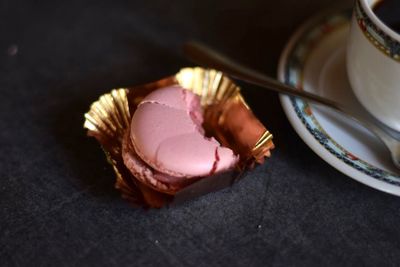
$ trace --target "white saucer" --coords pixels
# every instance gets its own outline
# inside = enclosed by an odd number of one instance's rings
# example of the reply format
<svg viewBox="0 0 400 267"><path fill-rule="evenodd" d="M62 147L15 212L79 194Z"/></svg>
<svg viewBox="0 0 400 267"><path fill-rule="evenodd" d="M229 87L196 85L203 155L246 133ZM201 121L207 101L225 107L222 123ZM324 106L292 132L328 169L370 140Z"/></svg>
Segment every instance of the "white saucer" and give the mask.
<svg viewBox="0 0 400 267"><path fill-rule="evenodd" d="M364 128L336 112L324 107L311 104L298 98L281 95L280 99L285 112L294 129L308 146L325 161L346 175L362 183L385 192L400 196L400 172L391 162L390 155L382 143ZM295 33L288 44L281 57L278 72L279 80L302 89L330 98L347 105L362 108L352 93L347 77L345 65L345 56L346 40L349 29L351 12L343 12L327 16L320 16L311 20Z"/></svg>

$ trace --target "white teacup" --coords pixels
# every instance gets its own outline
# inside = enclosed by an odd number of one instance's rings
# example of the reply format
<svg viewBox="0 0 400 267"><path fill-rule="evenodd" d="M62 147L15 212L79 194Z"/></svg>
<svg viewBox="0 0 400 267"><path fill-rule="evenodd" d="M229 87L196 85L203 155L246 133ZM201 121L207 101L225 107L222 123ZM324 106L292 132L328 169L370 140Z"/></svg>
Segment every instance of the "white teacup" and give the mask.
<svg viewBox="0 0 400 267"><path fill-rule="evenodd" d="M384 24L374 13L372 8L378 0L356 0L347 50L347 70L351 86L357 98L368 111L381 122L394 129L400 132L400 35Z"/></svg>

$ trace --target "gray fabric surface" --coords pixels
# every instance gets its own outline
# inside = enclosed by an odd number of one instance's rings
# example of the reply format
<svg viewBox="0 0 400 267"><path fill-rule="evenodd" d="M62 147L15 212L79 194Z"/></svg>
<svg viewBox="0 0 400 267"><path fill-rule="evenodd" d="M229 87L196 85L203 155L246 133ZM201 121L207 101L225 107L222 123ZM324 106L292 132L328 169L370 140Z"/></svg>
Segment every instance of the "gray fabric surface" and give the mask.
<svg viewBox="0 0 400 267"><path fill-rule="evenodd" d="M162 1L62 1L39 1L0 1L0 266L279 266L394 266L400 263L400 199L371 189L341 174L318 157L300 140L287 121L275 95L243 84L246 98L259 117L275 135L276 148L271 159L265 164L248 173L244 179L232 187L174 208L148 211L133 208L121 199L113 188L113 173L96 141L86 137L82 128L83 114L98 96L114 87L143 83L174 73L181 67L191 65L181 56L180 45L187 39L201 40L270 75L275 75L278 57L289 36L300 23L323 8L338 3L333 0L283 1ZM18 52L8 50L13 44L18 46Z"/></svg>

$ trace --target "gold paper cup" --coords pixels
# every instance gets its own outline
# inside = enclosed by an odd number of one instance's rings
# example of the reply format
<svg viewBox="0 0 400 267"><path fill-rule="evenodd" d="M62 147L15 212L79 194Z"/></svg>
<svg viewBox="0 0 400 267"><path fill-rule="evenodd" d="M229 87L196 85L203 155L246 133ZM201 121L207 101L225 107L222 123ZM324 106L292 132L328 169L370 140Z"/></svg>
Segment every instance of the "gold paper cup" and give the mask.
<svg viewBox="0 0 400 267"><path fill-rule="evenodd" d="M241 95L239 87L221 72L215 70L197 67L181 69L176 75L155 82L136 87L114 89L109 93L101 96L98 101L94 102L85 116L84 128L86 128L88 136L95 137L102 147L116 174L116 181L115 186L121 193L122 197L134 204L146 207L161 207L167 204L176 204L201 195L227 187L237 180L244 169L252 167L256 163L262 163L266 157L270 157L270 151L273 147L272 136L254 115ZM201 97L201 103L204 110L204 127L207 134L213 136L224 146L231 148L240 158L235 170L196 179L190 184L178 189L170 188L163 189L141 181L132 175L125 165L122 156L122 145L124 136L129 128L132 115L135 111L137 106L146 95L155 90L178 83L184 88L190 90Z"/></svg>

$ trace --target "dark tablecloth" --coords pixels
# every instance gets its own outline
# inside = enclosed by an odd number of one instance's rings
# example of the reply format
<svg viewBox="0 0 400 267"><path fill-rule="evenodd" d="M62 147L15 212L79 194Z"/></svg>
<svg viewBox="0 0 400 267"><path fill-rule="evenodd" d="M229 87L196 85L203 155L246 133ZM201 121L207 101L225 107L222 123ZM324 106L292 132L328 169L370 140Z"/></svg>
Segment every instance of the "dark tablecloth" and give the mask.
<svg viewBox="0 0 400 267"><path fill-rule="evenodd" d="M179 68L192 65L182 56L180 46L187 39L201 40L246 64L275 77L279 55L290 35L308 17L338 2L334 0L282 1L253 0L158 1L9 1L0 1L0 266L253 266L351 266L358 265L375 266L398 265L400 261L400 199L364 186L343 175L314 154L300 139L289 124L275 95L259 88L242 84L245 96L257 115L275 135L276 148L271 159L248 174L232 187L206 196L174 208L148 211L133 208L120 198L113 188L114 175L96 141L86 137L82 127L83 113L88 110L89 104L111 88L147 82L175 73Z"/></svg>

